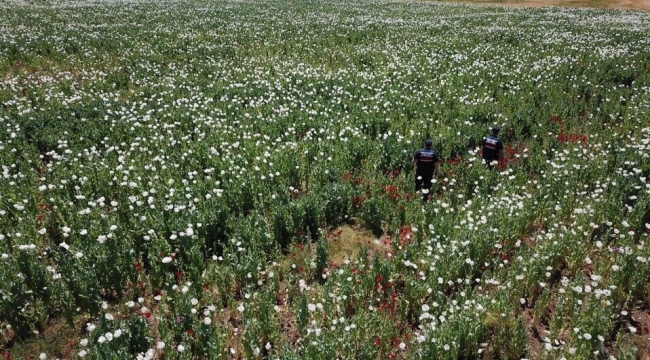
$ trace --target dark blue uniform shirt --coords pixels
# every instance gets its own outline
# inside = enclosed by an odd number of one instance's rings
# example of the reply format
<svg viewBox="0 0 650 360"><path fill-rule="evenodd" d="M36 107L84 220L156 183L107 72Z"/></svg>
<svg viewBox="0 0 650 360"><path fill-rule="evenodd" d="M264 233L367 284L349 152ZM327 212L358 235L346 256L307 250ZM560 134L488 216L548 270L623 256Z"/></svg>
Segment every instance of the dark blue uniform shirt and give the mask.
<svg viewBox="0 0 650 360"><path fill-rule="evenodd" d="M427 175L432 174L435 168L435 164L439 162L439 158L434 150L424 148L419 150L415 153L414 158L416 162L417 168L417 174L423 175Z"/></svg>
<svg viewBox="0 0 650 360"><path fill-rule="evenodd" d="M503 144L501 140L494 136L489 135L483 139L483 159L489 162L498 160L498 156L499 152L503 150Z"/></svg>

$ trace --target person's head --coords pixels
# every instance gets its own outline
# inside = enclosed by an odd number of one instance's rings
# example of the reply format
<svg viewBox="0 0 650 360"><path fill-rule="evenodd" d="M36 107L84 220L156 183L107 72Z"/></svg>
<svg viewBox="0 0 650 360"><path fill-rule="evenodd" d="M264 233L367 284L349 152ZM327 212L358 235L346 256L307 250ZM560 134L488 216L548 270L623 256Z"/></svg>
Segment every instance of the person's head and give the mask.
<svg viewBox="0 0 650 360"><path fill-rule="evenodd" d="M500 131L500 127L497 125L496 125L492 127L491 130L492 135L494 136L498 135L499 131Z"/></svg>
<svg viewBox="0 0 650 360"><path fill-rule="evenodd" d="M432 140L430 139L428 139L424 141L425 148L430 149L432 145Z"/></svg>

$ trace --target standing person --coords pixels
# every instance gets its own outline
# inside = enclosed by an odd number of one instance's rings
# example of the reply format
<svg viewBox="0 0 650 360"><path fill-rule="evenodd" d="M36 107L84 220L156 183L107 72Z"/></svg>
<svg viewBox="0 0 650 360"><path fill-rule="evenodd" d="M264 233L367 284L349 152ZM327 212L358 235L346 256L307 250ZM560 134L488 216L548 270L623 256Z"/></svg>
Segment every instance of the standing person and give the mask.
<svg viewBox="0 0 650 360"><path fill-rule="evenodd" d="M486 164L490 170L497 164L502 163L503 157L503 144L501 140L497 137L500 130L500 128L496 125L491 128L491 135L483 138L481 149L483 159Z"/></svg>
<svg viewBox="0 0 650 360"><path fill-rule="evenodd" d="M415 192L422 191L423 195L423 202L427 201L429 197L429 192L432 185L432 179L437 175L439 168L439 158L435 151L431 149L432 145L432 139L427 139L424 144L425 148L418 150L412 159L411 166L416 165Z"/></svg>

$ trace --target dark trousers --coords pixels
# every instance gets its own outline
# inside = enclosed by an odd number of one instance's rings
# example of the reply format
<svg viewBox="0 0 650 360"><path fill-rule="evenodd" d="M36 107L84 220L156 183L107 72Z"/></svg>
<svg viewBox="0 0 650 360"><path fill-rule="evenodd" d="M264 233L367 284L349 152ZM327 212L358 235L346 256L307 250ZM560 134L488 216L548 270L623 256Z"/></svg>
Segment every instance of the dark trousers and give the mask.
<svg viewBox="0 0 650 360"><path fill-rule="evenodd" d="M430 191L423 192L423 200L425 203L428 199L432 185L431 181L434 173L416 173L415 184L415 192L425 189Z"/></svg>
<svg viewBox="0 0 650 360"><path fill-rule="evenodd" d="M496 160L498 159L490 160L492 159L484 159L484 163L485 163L488 169L488 170L492 170L495 166L496 165L491 165L491 161L492 162Z"/></svg>

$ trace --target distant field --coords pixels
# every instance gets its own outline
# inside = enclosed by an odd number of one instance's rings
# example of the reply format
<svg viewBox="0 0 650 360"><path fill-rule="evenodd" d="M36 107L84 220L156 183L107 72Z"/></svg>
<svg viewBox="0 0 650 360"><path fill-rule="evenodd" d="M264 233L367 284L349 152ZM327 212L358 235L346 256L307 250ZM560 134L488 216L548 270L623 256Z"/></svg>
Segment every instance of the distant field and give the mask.
<svg viewBox="0 0 650 360"><path fill-rule="evenodd" d="M582 8L580 7L591 8L627 9L630 10L650 10L650 1L644 0L478 0L460 1L450 0L447 2L472 3L486 5L499 5L523 7L546 7L550 6L569 7Z"/></svg>
<svg viewBox="0 0 650 360"><path fill-rule="evenodd" d="M155 359L649 359L650 345L650 12L600 9L489 7L429 1L173 1L1 2L0 15L0 359ZM443 161L426 203L415 192L411 157L428 137ZM491 172L480 160L480 142L494 124L500 124L506 159Z"/></svg>

